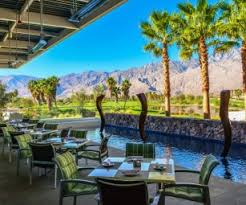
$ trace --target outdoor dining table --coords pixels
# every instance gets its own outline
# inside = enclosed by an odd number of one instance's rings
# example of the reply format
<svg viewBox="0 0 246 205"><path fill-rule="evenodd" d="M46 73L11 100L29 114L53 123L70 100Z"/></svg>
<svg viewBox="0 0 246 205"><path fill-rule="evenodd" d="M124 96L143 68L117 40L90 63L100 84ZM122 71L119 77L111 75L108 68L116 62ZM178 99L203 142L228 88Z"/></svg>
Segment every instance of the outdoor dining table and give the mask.
<svg viewBox="0 0 246 205"><path fill-rule="evenodd" d="M24 131L26 133L31 134L34 139L43 140L44 136L45 136L55 133L59 133L59 130L35 130L23 129L25 130L21 130Z"/></svg>
<svg viewBox="0 0 246 205"><path fill-rule="evenodd" d="M54 137L56 138L49 138L41 142L48 143L52 143L53 145L56 149L64 150L68 150L75 154L76 163L78 164L78 152L81 151L81 147L82 148L91 141L87 139L81 139L71 138L63 139L59 137Z"/></svg>
<svg viewBox="0 0 246 205"><path fill-rule="evenodd" d="M143 158L141 162L141 167L137 168L134 168L133 164L134 163L127 158L117 157L110 157L103 161L108 162L109 161L115 165L111 167L105 167L102 165L99 166L89 173L88 177L95 178L101 177L104 178L109 178L119 180L145 181L147 183L153 183L168 184L175 183L175 175L174 162L172 158L168 160L164 158L149 159L145 159ZM139 171L137 175L133 176L127 176L125 175L125 171L134 170L134 169L138 169ZM162 170L160 170L156 169L156 165L161 165L166 168Z"/></svg>
<svg viewBox="0 0 246 205"><path fill-rule="evenodd" d="M19 129L28 129L32 128L36 126L36 124L24 123L20 123L13 125L13 126Z"/></svg>

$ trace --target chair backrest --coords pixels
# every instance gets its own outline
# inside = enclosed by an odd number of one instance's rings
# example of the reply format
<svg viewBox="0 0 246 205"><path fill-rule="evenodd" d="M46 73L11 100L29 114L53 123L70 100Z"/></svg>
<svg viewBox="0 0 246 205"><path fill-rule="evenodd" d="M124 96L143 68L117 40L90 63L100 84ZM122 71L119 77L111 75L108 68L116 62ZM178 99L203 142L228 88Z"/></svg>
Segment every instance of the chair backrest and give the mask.
<svg viewBox="0 0 246 205"><path fill-rule="evenodd" d="M1 122L0 123L0 128L4 127L8 127L7 126L5 123Z"/></svg>
<svg viewBox="0 0 246 205"><path fill-rule="evenodd" d="M43 128L45 123L43 122L38 122L36 126L36 128Z"/></svg>
<svg viewBox="0 0 246 205"><path fill-rule="evenodd" d="M210 154L210 155L207 156L204 161L201 168L200 172L199 183L202 184L207 185L208 183L212 172L217 165L219 165L219 161L214 156Z"/></svg>
<svg viewBox="0 0 246 205"><path fill-rule="evenodd" d="M13 126L7 125L9 126L3 127L1 128L3 133L4 139L9 140L10 142L11 139L11 135L10 134L11 130L12 132L17 131Z"/></svg>
<svg viewBox="0 0 246 205"><path fill-rule="evenodd" d="M147 187L146 183L138 181L118 181L99 178L97 179L96 179L98 187L99 195L100 193L101 204L106 205L134 205L138 204L145 205L149 204Z"/></svg>
<svg viewBox="0 0 246 205"><path fill-rule="evenodd" d="M56 130L58 126L58 124L44 124L44 129L51 130Z"/></svg>
<svg viewBox="0 0 246 205"><path fill-rule="evenodd" d="M70 129L69 133L69 137L73 137L78 138L85 139L87 135L87 131L83 130L74 130Z"/></svg>
<svg viewBox="0 0 246 205"><path fill-rule="evenodd" d="M60 133L61 138L65 138L68 137L69 132L70 128L66 128L61 130L61 135Z"/></svg>
<svg viewBox="0 0 246 205"><path fill-rule="evenodd" d="M57 165L61 172L62 178L65 179L77 179L79 178L78 171L75 159L73 155L69 152L68 151L64 153L56 156L55 159ZM66 188L69 189L74 188L72 187L76 185L73 183L68 183Z"/></svg>
<svg viewBox="0 0 246 205"><path fill-rule="evenodd" d="M28 123L30 120L30 118L23 118L22 121L24 123Z"/></svg>
<svg viewBox="0 0 246 205"><path fill-rule="evenodd" d="M38 124L39 120L37 119L30 119L29 122L31 124Z"/></svg>
<svg viewBox="0 0 246 205"><path fill-rule="evenodd" d="M51 143L36 143L33 142L29 143L29 144L32 154L32 161L47 162L53 162L55 155L55 151Z"/></svg>
<svg viewBox="0 0 246 205"><path fill-rule="evenodd" d="M11 141L13 145L17 145L18 143L15 137L16 136L26 134L24 132L20 131L9 131L10 137L11 137Z"/></svg>
<svg viewBox="0 0 246 205"><path fill-rule="evenodd" d="M21 152L21 157L25 157L23 158L29 157L31 156L31 152L29 144L33 140L31 135L29 134L25 134L21 135L15 136L16 141L17 140L20 150L24 150L22 151Z"/></svg>
<svg viewBox="0 0 246 205"><path fill-rule="evenodd" d="M155 144L149 143L140 144L138 143L127 143L126 146L126 157L131 156L143 156L145 158L155 158Z"/></svg>
<svg viewBox="0 0 246 205"><path fill-rule="evenodd" d="M102 155L106 155L108 152L108 142L109 138L107 137L103 137L105 138L102 138L99 150L101 154Z"/></svg>

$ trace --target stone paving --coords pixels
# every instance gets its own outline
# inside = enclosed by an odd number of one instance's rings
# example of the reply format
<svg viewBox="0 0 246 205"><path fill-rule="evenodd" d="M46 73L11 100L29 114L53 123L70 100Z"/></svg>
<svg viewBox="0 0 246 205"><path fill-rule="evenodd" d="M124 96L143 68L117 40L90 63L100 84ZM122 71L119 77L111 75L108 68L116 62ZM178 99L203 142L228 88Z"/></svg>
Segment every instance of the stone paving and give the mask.
<svg viewBox="0 0 246 205"><path fill-rule="evenodd" d="M33 181L33 185L29 186L28 175L28 170L27 166L24 161L22 164L19 178L16 175L16 164L15 159L10 165L8 162L7 152L4 155L0 154L0 205L54 205L58 204L58 194L59 188L55 189L53 187L53 172L48 173L48 176L39 176L36 169L36 173L34 173ZM210 184L211 199L212 205L246 205L246 185L244 184L234 183L230 181L215 177L212 177ZM78 198L78 205L97 205L94 194L89 196L82 196ZM165 200L167 205L187 205L198 204L191 202L187 201L169 197ZM177 175L177 181L182 182L195 182L197 179L191 174L181 175ZM110 156L124 156L123 152L116 149L110 148ZM68 205L72 204L72 198L64 198L64 205ZM155 186L151 186L149 192L150 190L150 195L154 195L155 191ZM84 166L84 162L82 159L80 162L80 166ZM90 161L89 162L90 165L97 165ZM82 177L86 176L86 173L82 173Z"/></svg>

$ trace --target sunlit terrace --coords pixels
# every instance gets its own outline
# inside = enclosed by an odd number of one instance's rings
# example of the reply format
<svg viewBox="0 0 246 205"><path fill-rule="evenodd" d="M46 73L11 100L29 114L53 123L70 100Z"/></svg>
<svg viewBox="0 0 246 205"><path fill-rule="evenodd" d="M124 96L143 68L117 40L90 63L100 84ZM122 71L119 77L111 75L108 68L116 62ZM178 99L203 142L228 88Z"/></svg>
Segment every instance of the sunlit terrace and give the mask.
<svg viewBox="0 0 246 205"><path fill-rule="evenodd" d="M39 205L43 204L76 205L186 205L193 204L216 205L246 205L246 199L246 102L246 39L245 35L246 15L246 3L242 0L235 0L227 2L200 0L193 1L161 2L114 0L0 0L0 69L14 74L37 59L42 59L43 55L50 55L65 42L75 42L76 46L87 51L74 55L84 62L90 61L90 50L96 53L101 44L91 42L88 49L88 42L92 40L108 41L106 35L101 35L102 30L108 30L99 23L92 31L85 30L104 18L103 24L107 22L105 18L115 12L110 18L110 27L114 27L118 19L132 18L129 27L138 23L138 35L132 30L125 30L123 44L132 42L133 36L143 35L143 41L136 40L136 46L140 42L146 56L150 54L159 60L141 67L117 71L86 71L80 74L71 72L65 75L62 68L54 75L55 71L50 70L51 76L0 75L0 205ZM95 61L107 66L100 57L116 56L116 36L110 36L114 45L104 44L105 53L95 56ZM61 50L64 55L57 57L64 63L70 57L65 45ZM132 7L137 5L144 10L136 14L135 20L128 12L133 12ZM132 44L130 50L123 50L130 53L136 48ZM173 53L183 60L175 60ZM110 45L114 51L108 54ZM30 71L35 74L38 69ZM147 20L141 19L147 15ZM239 67L243 72L238 73Z"/></svg>

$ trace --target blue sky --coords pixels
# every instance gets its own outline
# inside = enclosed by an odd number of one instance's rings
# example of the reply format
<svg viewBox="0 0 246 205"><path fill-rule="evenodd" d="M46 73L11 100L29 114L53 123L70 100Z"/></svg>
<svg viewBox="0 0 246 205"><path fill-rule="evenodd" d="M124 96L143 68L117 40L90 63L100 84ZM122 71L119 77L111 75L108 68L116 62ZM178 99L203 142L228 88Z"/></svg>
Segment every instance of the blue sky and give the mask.
<svg viewBox="0 0 246 205"><path fill-rule="evenodd" d="M139 27L140 22L148 19L149 14L154 10L167 10L170 12L175 12L177 3L182 2L179 0L130 0L122 6L116 9L102 18L89 25L84 29L55 46L47 52L16 70L12 70L8 69L4 70L0 70L0 75L8 75L19 74L30 75L40 77L44 77L53 75L60 76L70 73L78 73L89 70L104 71L122 70L143 65L149 63L159 61L159 59L157 59L150 54L143 51L143 47L146 41L141 34ZM173 46L170 50L171 59L178 60L178 50ZM190 0L190 2L194 2L194 0Z"/></svg>

